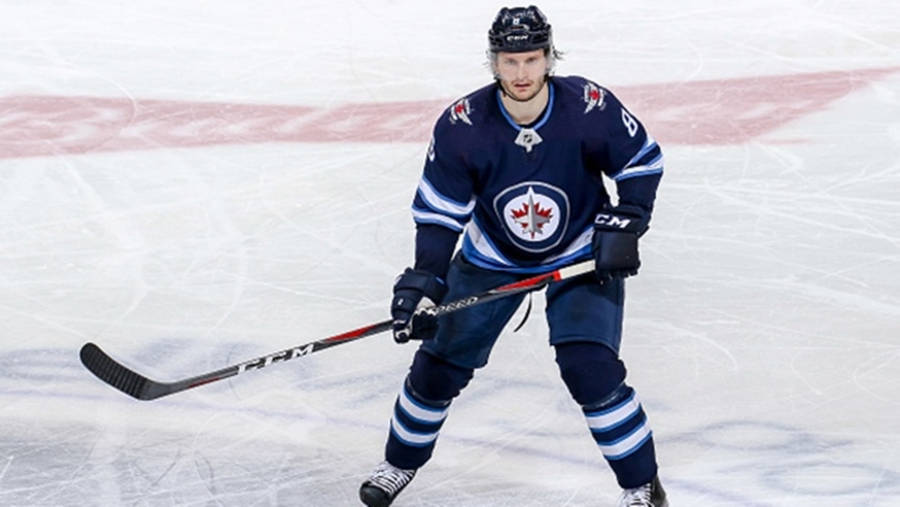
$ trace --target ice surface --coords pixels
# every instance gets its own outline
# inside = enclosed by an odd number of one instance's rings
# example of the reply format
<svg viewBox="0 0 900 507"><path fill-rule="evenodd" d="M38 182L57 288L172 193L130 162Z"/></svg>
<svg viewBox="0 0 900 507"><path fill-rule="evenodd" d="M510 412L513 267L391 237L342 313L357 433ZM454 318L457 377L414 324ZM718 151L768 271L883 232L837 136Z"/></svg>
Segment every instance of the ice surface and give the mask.
<svg viewBox="0 0 900 507"><path fill-rule="evenodd" d="M440 7L407 0L368 2L76 2L35 0L0 5L0 444L0 506L202 506L355 506L357 485L380 459L392 403L414 350L380 336L153 402L136 402L92 378L77 360L80 344L94 340L120 360L162 381L182 378L384 319L392 278L411 260L413 228L408 208L424 156L430 124L443 105L490 80L483 66L485 31L498 6L467 0ZM630 284L622 354L654 428L663 481L675 506L890 506L900 497L900 39L893 2L763 1L740 7L706 0L682 2L542 2L566 57L557 72L590 76L618 93L662 144L668 160L652 229L643 241L644 269ZM533 316L519 333L505 333L486 367L453 406L434 458L398 500L396 506L612 506L619 491L555 370L538 296Z"/></svg>

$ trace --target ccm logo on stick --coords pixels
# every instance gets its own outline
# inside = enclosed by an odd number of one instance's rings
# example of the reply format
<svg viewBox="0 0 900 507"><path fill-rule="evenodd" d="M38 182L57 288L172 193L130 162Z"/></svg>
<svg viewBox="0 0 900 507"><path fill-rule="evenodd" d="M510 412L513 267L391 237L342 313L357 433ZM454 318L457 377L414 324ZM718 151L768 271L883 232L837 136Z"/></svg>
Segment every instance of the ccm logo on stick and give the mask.
<svg viewBox="0 0 900 507"><path fill-rule="evenodd" d="M274 354L249 362L238 365L238 373L242 373L248 370L255 369L260 369L280 361L285 361L310 354L313 352L313 344L309 344L309 345L288 350L281 353Z"/></svg>

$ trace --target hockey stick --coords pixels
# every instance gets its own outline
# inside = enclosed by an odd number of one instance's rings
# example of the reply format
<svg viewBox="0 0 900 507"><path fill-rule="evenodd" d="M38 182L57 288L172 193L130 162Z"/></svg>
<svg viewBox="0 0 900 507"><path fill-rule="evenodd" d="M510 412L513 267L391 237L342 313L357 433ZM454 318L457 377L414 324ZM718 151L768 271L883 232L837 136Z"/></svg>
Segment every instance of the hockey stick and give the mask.
<svg viewBox="0 0 900 507"><path fill-rule="evenodd" d="M85 367L101 380L122 392L140 400L151 400L231 377L252 370L260 369L269 365L308 355L336 345L347 343L391 329L393 320L387 320L346 332L266 355L204 374L172 382L153 381L114 360L94 343L87 343L80 349L80 358ZM594 270L594 260L589 260L498 287L479 294L435 306L428 310L438 316L513 295L540 289L552 282L571 278Z"/></svg>

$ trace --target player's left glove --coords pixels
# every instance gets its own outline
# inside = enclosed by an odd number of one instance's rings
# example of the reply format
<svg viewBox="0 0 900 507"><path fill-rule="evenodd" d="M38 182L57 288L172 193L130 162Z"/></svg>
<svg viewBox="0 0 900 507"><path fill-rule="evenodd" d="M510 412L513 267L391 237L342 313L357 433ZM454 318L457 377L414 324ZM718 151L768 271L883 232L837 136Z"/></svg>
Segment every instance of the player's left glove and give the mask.
<svg viewBox="0 0 900 507"><path fill-rule="evenodd" d="M394 295L391 306L391 312L393 319L393 338L398 343L404 343L412 339L428 340L433 338L437 330L437 317L422 310L440 303L447 291L445 283L430 272L408 268L396 280L393 291Z"/></svg>
<svg viewBox="0 0 900 507"><path fill-rule="evenodd" d="M638 238L647 230L649 221L649 214L638 206L624 204L616 207L610 207L595 217L592 251L595 259L595 268L597 276L602 279L619 278L636 275L641 264L638 249Z"/></svg>

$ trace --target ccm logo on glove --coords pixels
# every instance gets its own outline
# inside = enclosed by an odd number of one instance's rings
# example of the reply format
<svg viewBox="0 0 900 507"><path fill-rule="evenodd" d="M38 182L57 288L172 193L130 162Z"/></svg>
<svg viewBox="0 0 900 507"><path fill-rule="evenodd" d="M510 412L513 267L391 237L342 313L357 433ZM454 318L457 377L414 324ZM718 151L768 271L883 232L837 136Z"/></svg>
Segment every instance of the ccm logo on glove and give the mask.
<svg viewBox="0 0 900 507"><path fill-rule="evenodd" d="M611 207L595 217L592 250L595 260L595 270L599 279L606 280L612 278L623 278L637 274L640 264L638 245L638 238L647 230L649 221L649 214L640 207L631 205L621 205L616 207Z"/></svg>

